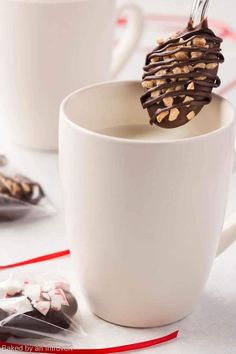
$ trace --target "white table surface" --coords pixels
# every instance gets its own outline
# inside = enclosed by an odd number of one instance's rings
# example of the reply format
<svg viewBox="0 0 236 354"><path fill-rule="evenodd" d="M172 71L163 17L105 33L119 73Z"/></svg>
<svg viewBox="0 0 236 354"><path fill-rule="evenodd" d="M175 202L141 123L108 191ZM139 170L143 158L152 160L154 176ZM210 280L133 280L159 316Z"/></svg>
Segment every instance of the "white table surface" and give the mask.
<svg viewBox="0 0 236 354"><path fill-rule="evenodd" d="M79 300L82 322L84 328L88 335L80 339L77 344L82 348L87 347L106 347L124 344L156 338L179 328L180 332L179 339L156 348L141 351L141 353L202 354L236 354L236 244L235 244L216 260L205 290L194 312L187 318L180 322L163 328L145 329L127 329L104 322L91 314L81 294ZM6 264L69 248L65 238L65 229L58 169L58 158L56 154L35 152L12 146L6 136L3 123L0 116L0 142L14 166L25 174L31 176L41 182L57 209L59 214L52 217L30 223L20 223L5 225L0 225L0 265ZM143 64L145 51L152 46L155 39L159 34L183 27L183 23L175 16L186 14L191 6L191 1L175 0L151 0L141 1L135 0L143 7L146 14L146 29L140 46L120 75L118 79L130 79L139 78L140 68ZM217 24L217 32L226 23L231 29L236 31L235 17L236 3L232 0L222 1L215 1L212 7L211 15L212 23ZM74 279L69 257L64 258L14 270L15 272L32 271L52 272ZM227 61L221 74L223 79L223 88L236 78L236 70L232 68L236 60L236 36L232 35L225 40L224 51ZM233 177L230 192L228 214L236 207L236 177ZM232 88L225 95L232 101L236 103L236 91ZM0 280L8 276L13 271L1 271ZM167 20L163 20L166 14L174 16Z"/></svg>

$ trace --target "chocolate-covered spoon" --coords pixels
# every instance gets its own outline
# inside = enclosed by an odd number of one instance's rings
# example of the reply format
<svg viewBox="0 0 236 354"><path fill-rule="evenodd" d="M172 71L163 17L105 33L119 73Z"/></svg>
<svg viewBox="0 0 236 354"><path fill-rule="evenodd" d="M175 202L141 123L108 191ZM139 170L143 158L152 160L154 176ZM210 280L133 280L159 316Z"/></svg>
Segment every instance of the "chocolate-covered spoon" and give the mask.
<svg viewBox="0 0 236 354"><path fill-rule="evenodd" d="M209 29L206 17L206 12L209 4L209 0L195 0L187 27L184 31L177 33L166 41L159 40L158 45L151 53L147 55L142 84L146 92L141 98L142 107L148 110L151 124L155 124L164 128L175 128L183 125L187 123L191 120L200 112L203 107L211 102L211 97L212 89L220 85L220 80L217 75L219 66L224 60L220 47L222 39L216 36L213 31Z"/></svg>

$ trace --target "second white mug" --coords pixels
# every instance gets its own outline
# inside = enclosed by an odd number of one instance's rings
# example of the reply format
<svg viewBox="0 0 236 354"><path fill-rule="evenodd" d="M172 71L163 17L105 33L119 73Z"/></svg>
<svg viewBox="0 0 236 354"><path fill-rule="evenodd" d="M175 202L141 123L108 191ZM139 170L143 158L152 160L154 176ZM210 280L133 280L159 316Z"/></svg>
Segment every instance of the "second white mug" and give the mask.
<svg viewBox="0 0 236 354"><path fill-rule="evenodd" d="M58 111L61 100L68 94L75 89L92 83L104 81L116 75L135 47L140 37L142 30L142 14L137 6L128 4L123 8L129 15L129 23L123 39L117 47L111 72L111 68L114 28L116 15L116 0L0 0L0 9L0 114L8 126L11 138L17 144L31 148L47 150L56 150L58 138Z"/></svg>

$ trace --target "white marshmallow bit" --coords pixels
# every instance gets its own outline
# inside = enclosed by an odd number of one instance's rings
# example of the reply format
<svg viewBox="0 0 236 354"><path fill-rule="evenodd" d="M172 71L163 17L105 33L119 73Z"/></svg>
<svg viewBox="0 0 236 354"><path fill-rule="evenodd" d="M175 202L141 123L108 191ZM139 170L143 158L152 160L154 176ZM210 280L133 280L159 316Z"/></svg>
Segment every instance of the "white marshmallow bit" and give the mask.
<svg viewBox="0 0 236 354"><path fill-rule="evenodd" d="M6 296L14 296L22 291L22 287L20 283L18 281L11 279L9 279L9 280L5 282L4 287L5 292Z"/></svg>
<svg viewBox="0 0 236 354"><path fill-rule="evenodd" d="M58 289L62 289L66 291L70 291L70 284L63 281L59 281L55 283L55 288Z"/></svg>
<svg viewBox="0 0 236 354"><path fill-rule="evenodd" d="M48 293L44 292L41 294L44 299L48 301L52 300L51 299Z"/></svg>
<svg viewBox="0 0 236 354"><path fill-rule="evenodd" d="M33 302L32 300L33 307L39 311L42 315L46 316L50 309L50 302L48 301L40 301L34 300Z"/></svg>
<svg viewBox="0 0 236 354"><path fill-rule="evenodd" d="M56 287L54 282L46 282L42 287L42 291L48 293L50 291L55 289Z"/></svg>
<svg viewBox="0 0 236 354"><path fill-rule="evenodd" d="M70 291L70 285L67 283L63 281L57 281L53 282L47 282L43 285L42 290L44 292L50 292L51 290L58 289L62 289L66 291Z"/></svg>
<svg viewBox="0 0 236 354"><path fill-rule="evenodd" d="M22 296L23 297L19 297L6 299L0 302L0 308L7 312L9 315L16 314L23 314L32 311L33 309L30 302L26 297Z"/></svg>
<svg viewBox="0 0 236 354"><path fill-rule="evenodd" d="M67 306L69 306L69 304L67 300L66 296L63 290L61 289L56 289L54 290L53 290L48 293L51 299L54 299L52 298L56 295L60 296L61 300L61 304Z"/></svg>
<svg viewBox="0 0 236 354"><path fill-rule="evenodd" d="M26 284L26 285L24 289L24 295L32 300L38 300L40 299L41 289L40 285L36 284Z"/></svg>
<svg viewBox="0 0 236 354"><path fill-rule="evenodd" d="M23 314L29 312L33 310L33 308L30 302L26 297L22 297L20 301L16 303L16 312L19 314Z"/></svg>
<svg viewBox="0 0 236 354"><path fill-rule="evenodd" d="M60 311L62 306L61 296L59 295L53 295L51 299L51 307L53 310Z"/></svg>
<svg viewBox="0 0 236 354"><path fill-rule="evenodd" d="M15 314L16 312L16 306L15 302L12 302L12 299L6 299L0 302L0 308L4 311L8 313L10 315Z"/></svg>

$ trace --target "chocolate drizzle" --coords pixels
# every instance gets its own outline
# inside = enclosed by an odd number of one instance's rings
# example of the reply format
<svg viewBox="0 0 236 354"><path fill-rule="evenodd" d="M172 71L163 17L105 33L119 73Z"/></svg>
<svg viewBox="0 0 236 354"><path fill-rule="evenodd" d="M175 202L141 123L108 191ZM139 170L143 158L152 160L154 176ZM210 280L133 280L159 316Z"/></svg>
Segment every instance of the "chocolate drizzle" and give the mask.
<svg viewBox="0 0 236 354"><path fill-rule="evenodd" d="M218 71L219 63L225 62L220 47L222 39L216 36L213 31L208 28L207 20L204 20L200 25L194 28L190 22L187 28L182 32L177 33L176 35L165 42L160 43L151 53L147 55L142 84L146 91L141 100L144 109L147 109L150 117L150 123L166 128L174 128L185 124L200 112L203 107L211 102L211 97L212 89L219 86L221 82L217 75Z"/></svg>

